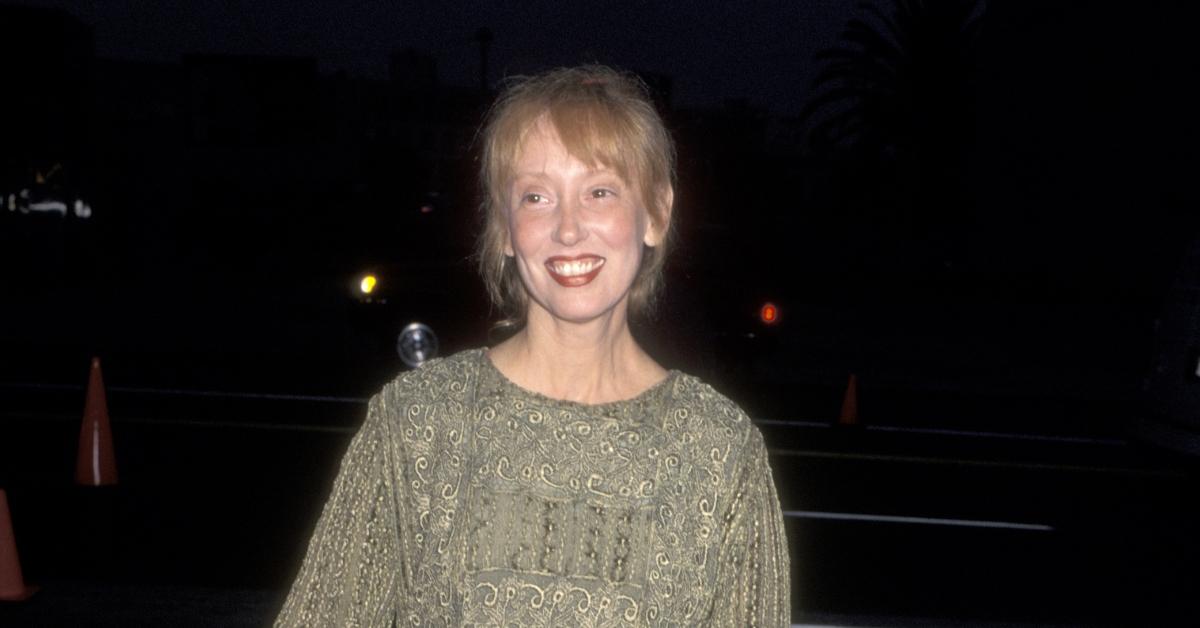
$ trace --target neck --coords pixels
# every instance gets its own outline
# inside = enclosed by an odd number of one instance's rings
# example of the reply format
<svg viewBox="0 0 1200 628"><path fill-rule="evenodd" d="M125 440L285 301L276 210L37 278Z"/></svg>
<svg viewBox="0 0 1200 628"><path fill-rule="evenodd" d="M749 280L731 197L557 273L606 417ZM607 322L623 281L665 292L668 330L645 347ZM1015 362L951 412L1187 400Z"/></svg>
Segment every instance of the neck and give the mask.
<svg viewBox="0 0 1200 628"><path fill-rule="evenodd" d="M660 381L666 372L637 345L629 329L626 317L618 312L582 324L559 320L540 308L532 305L525 327L511 338L491 350L488 354L497 368L516 384L550 397L584 403L601 403L632 398Z"/></svg>

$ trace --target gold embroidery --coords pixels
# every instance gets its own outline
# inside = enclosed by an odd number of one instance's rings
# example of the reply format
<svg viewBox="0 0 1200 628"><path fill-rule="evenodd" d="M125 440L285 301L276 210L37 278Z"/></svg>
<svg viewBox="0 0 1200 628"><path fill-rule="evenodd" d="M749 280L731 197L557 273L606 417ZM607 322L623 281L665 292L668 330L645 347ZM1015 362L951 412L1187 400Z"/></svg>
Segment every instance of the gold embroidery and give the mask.
<svg viewBox="0 0 1200 628"><path fill-rule="evenodd" d="M372 400L366 422L349 449L277 626L405 625L420 626L571 626L788 625L788 559L780 512L760 435L734 404L695 378L677 373L633 400L592 406L555 400L522 389L507 381L478 349L435 361L399 377Z"/></svg>

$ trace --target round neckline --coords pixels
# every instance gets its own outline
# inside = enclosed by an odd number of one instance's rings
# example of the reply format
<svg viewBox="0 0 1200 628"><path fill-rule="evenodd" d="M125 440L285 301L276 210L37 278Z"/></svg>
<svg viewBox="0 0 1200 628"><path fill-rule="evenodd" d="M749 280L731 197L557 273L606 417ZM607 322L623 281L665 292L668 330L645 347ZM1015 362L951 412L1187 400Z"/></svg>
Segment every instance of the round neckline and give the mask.
<svg viewBox="0 0 1200 628"><path fill-rule="evenodd" d="M667 369L666 376L646 389L630 398L593 404L563 399L558 399L526 388L512 381L493 363L487 353L487 348L479 348L478 353L478 359L483 363L483 368L490 372L501 385L517 392L524 396L540 403L549 404L566 405L587 410L591 412L603 412L610 409L621 409L641 404L664 391L676 380L680 373L677 369Z"/></svg>

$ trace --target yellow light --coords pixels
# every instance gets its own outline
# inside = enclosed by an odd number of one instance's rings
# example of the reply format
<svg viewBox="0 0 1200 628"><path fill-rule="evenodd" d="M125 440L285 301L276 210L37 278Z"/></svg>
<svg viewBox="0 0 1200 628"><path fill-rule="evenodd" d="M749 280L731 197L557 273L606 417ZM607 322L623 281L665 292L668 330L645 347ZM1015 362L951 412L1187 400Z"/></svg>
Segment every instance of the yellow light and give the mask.
<svg viewBox="0 0 1200 628"><path fill-rule="evenodd" d="M362 278L360 285L360 289L363 294L371 294L377 285L377 280L374 275L368 274Z"/></svg>

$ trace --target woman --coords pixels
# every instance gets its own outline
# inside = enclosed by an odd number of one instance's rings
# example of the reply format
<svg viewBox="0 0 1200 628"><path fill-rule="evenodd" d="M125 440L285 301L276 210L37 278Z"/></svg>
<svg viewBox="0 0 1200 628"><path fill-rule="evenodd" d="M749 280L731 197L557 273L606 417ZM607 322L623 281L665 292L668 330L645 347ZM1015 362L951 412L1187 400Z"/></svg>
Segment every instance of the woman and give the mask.
<svg viewBox="0 0 1200 628"><path fill-rule="evenodd" d="M648 308L660 280L672 220L674 147L641 82L602 66L552 71L514 84L500 97L482 134L485 228L479 247L481 270L493 300L520 330L496 347L459 353L404 374L372 399L365 424L352 443L278 625L589 626L659 625L776 626L789 623L788 557L781 516L761 435L737 406L695 378L662 368L636 344L626 318Z"/></svg>

